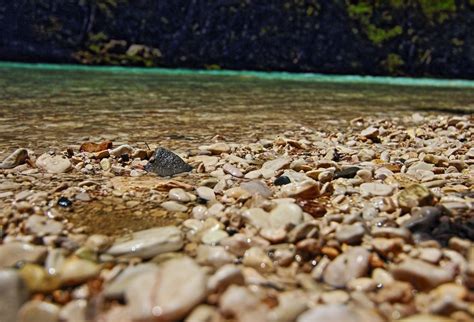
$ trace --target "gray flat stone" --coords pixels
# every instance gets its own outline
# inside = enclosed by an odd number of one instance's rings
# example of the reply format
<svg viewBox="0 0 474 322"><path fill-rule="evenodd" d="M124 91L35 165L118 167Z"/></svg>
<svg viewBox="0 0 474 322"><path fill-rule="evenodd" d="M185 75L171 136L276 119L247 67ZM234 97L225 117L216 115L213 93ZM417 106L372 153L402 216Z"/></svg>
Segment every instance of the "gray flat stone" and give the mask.
<svg viewBox="0 0 474 322"><path fill-rule="evenodd" d="M165 177L185 172L188 172L192 170L191 166L183 161L179 156L172 152L166 149L162 148L158 148L155 152L152 159L145 167L146 171L155 173L160 176Z"/></svg>

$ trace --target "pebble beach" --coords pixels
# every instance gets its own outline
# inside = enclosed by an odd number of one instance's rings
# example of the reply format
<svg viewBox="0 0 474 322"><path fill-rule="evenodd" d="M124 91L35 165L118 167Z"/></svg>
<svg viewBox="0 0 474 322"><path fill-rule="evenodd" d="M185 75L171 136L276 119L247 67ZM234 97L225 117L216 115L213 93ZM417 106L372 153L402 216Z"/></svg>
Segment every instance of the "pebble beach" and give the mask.
<svg viewBox="0 0 474 322"><path fill-rule="evenodd" d="M357 117L339 130L303 127L264 138L250 135L246 143L230 141L220 133L204 144L173 147L131 142L117 144L112 140L86 141L49 147L40 152L27 148L11 149L0 161L0 285L1 321L44 322L135 321L299 321L377 322L388 321L474 321L474 118L470 115L414 115L393 118Z"/></svg>

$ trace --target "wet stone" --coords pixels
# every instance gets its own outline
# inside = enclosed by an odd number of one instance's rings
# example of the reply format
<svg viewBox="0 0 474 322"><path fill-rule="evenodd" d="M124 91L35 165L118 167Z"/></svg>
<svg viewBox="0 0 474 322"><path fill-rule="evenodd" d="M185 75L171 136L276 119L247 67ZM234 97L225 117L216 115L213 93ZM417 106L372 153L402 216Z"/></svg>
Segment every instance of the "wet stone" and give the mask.
<svg viewBox="0 0 474 322"><path fill-rule="evenodd" d="M166 149L162 148L158 148L154 153L153 158L145 167L146 171L155 173L160 176L164 177L173 175L185 172L189 172L193 169L189 164L185 163L179 156L172 152Z"/></svg>

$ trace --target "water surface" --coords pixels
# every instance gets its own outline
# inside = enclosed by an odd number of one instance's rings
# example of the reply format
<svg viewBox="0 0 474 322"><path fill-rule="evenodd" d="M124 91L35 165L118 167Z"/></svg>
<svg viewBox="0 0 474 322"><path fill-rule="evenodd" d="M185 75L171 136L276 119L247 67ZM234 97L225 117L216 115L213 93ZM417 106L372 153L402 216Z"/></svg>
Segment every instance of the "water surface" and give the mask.
<svg viewBox="0 0 474 322"><path fill-rule="evenodd" d="M470 88L415 86L395 86L378 84L330 83L281 79L263 79L243 74L234 76L194 75L170 75L166 73L114 72L87 70L11 68L0 66L0 154L4 155L16 147L23 146L37 151L79 143L87 139L97 140L103 138L140 145L145 143L160 144L167 146L188 148L207 141L218 134L232 141L250 141L260 137L269 137L303 126L322 130L328 126L343 127L349 119L360 116L400 117L414 112L427 113L472 113L474 109L474 90Z"/></svg>

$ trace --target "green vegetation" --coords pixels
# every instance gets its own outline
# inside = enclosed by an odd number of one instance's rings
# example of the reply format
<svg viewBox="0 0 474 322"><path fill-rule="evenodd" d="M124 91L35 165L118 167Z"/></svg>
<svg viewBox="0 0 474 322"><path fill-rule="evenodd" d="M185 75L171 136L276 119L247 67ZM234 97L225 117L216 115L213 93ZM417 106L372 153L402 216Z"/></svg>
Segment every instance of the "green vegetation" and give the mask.
<svg viewBox="0 0 474 322"><path fill-rule="evenodd" d="M404 61L403 60L398 54L390 53L387 57L382 63L385 67L388 72L393 75L398 74L399 72L400 67L404 65Z"/></svg>

